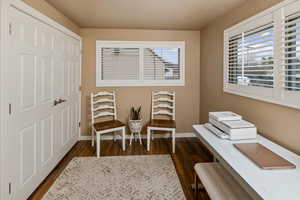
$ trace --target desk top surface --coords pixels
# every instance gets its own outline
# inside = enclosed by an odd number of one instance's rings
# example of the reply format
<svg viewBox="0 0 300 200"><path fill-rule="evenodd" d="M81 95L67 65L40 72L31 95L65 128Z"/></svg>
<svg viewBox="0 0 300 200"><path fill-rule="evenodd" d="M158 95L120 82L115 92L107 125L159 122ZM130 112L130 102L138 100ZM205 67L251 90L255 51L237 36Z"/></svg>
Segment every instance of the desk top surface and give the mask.
<svg viewBox="0 0 300 200"><path fill-rule="evenodd" d="M230 167L261 197L266 200L280 200L284 199L289 200L293 200L300 199L300 156L286 149L259 135L256 139L235 141L225 140L219 138L209 131L202 125L192 125L196 136L205 141L215 152L221 156ZM274 170L264 170L260 168L232 145L236 143L252 143L257 142L268 148L272 151L296 165L296 169Z"/></svg>

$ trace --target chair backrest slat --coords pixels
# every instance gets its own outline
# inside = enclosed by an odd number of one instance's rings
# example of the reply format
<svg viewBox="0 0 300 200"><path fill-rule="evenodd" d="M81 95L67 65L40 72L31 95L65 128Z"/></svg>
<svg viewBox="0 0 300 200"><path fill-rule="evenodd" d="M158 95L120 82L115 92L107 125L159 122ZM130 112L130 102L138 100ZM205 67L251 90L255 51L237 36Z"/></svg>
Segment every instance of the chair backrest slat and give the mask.
<svg viewBox="0 0 300 200"><path fill-rule="evenodd" d="M158 98L153 101L158 102L168 102L172 103L175 102L171 99L167 98Z"/></svg>
<svg viewBox="0 0 300 200"><path fill-rule="evenodd" d="M109 116L112 116L115 121L117 119L116 104L115 92L111 92L103 91L105 92L91 93L91 112L92 122L94 125L95 120L98 118Z"/></svg>
<svg viewBox="0 0 300 200"><path fill-rule="evenodd" d="M155 114L153 115L166 115L173 116L173 113L169 112L165 110L161 110L153 113Z"/></svg>
<svg viewBox="0 0 300 200"><path fill-rule="evenodd" d="M160 92L155 92L152 94L157 95L167 95L171 96L174 94L172 92L166 91L158 91Z"/></svg>
<svg viewBox="0 0 300 200"><path fill-rule="evenodd" d="M152 92L152 103L151 118L154 119L156 115L166 115L171 117L173 121L174 119L175 121L175 92L163 91L159 91L157 92Z"/></svg>
<svg viewBox="0 0 300 200"><path fill-rule="evenodd" d="M105 98L106 99L100 99L96 101L94 101L94 104L101 103L114 103L114 100L113 99L109 99ZM99 96L98 95L98 97L99 97ZM94 96L94 98L95 98L95 97Z"/></svg>
<svg viewBox="0 0 300 200"><path fill-rule="evenodd" d="M159 105L155 105L154 108L166 108L173 109L173 106L172 106L168 104L157 104Z"/></svg>
<svg viewBox="0 0 300 200"><path fill-rule="evenodd" d="M110 96L113 94L110 92L103 91L105 92L99 92L94 95L94 97L105 96Z"/></svg>
<svg viewBox="0 0 300 200"><path fill-rule="evenodd" d="M105 105L99 105L101 106L94 107L94 112L97 111L105 109L114 109L114 107L113 106Z"/></svg>
<svg viewBox="0 0 300 200"><path fill-rule="evenodd" d="M109 116L114 116L114 113L108 112L101 112L95 115L94 116L95 119L100 117Z"/></svg>

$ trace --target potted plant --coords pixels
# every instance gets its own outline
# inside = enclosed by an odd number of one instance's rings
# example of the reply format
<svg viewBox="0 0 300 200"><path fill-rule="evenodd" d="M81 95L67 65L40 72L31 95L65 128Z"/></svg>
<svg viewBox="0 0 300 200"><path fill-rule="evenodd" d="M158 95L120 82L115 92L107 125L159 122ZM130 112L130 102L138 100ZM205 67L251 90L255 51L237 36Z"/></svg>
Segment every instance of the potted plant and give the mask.
<svg viewBox="0 0 300 200"><path fill-rule="evenodd" d="M130 112L129 127L131 132L134 133L139 133L141 131L142 127L141 110L141 105L140 107L136 109L137 108L131 107Z"/></svg>

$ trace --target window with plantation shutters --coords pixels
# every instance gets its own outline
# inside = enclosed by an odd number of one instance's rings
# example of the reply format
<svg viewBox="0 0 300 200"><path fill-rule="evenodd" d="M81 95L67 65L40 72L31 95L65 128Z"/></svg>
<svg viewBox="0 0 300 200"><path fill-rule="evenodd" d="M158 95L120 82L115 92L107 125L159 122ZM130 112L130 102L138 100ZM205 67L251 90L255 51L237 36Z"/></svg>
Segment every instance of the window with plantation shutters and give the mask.
<svg viewBox="0 0 300 200"><path fill-rule="evenodd" d="M283 73L283 77L281 81L281 83L286 90L293 91L300 91L300 12L293 14L285 18L284 35L284 54Z"/></svg>
<svg viewBox="0 0 300 200"><path fill-rule="evenodd" d="M224 31L224 90L225 92L274 103L300 109L300 0L286 0L244 21L229 28Z"/></svg>
<svg viewBox="0 0 300 200"><path fill-rule="evenodd" d="M108 86L184 86L184 66L185 46L184 42L155 42L125 41L97 41L96 43L97 83L97 87Z"/></svg>

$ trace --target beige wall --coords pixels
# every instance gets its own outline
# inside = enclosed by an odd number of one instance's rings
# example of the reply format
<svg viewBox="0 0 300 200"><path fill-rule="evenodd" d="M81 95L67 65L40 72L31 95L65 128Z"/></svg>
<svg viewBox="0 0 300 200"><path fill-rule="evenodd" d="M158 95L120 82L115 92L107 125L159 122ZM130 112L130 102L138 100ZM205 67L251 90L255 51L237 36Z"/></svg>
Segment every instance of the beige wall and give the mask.
<svg viewBox="0 0 300 200"><path fill-rule="evenodd" d="M176 91L176 112L177 132L192 132L191 125L194 123L198 123L200 119L199 115L200 103L200 31L174 31L152 30L141 30L93 29L81 29L81 34L83 41L83 55L82 78L82 135L90 135L89 128L90 117L89 116L89 96L91 92L107 90L110 91L115 90L117 95L118 111L118 116L121 121L126 122L129 114L129 110L132 105L137 106L142 105L143 118L145 122L150 118L151 92L154 90L163 90L163 89ZM183 87L119 87L109 88L111 87L99 88L96 87L96 77L95 73L96 69L96 58L95 56L96 40L138 40L145 41L149 40L160 41L186 41L186 85Z"/></svg>
<svg viewBox="0 0 300 200"><path fill-rule="evenodd" d="M22 0L26 3L32 7L38 10L45 15L71 30L76 33L79 34L80 30L80 28L73 22L56 9L47 2L44 0Z"/></svg>
<svg viewBox="0 0 300 200"><path fill-rule="evenodd" d="M264 135L299 154L300 152L300 110L293 109L244 97L223 93L223 31L227 28L254 14L277 3L281 0L250 0L239 8L232 11L226 15L215 20L201 30L201 121L203 122L207 121L208 112L212 111L231 110L242 115L248 120L253 122L257 125L260 132Z"/></svg>

